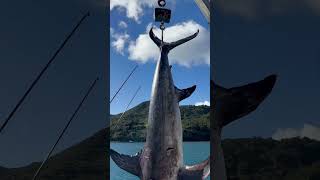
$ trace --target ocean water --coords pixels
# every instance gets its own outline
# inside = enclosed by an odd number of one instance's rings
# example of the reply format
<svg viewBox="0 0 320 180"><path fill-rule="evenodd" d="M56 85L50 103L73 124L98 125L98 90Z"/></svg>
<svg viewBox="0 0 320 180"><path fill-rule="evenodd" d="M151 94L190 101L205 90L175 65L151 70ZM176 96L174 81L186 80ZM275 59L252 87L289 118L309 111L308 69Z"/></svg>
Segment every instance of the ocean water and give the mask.
<svg viewBox="0 0 320 180"><path fill-rule="evenodd" d="M184 158L184 163L188 165L197 164L195 163L201 162L207 158L209 156L210 152L210 142L184 142L183 144ZM145 143L129 143L115 142L111 142L110 144L111 148L115 150L120 153L124 154L133 155L141 150L144 144ZM128 173L121 169L113 162L111 158L110 159L110 180L139 180L139 178ZM210 180L210 177L206 178Z"/></svg>

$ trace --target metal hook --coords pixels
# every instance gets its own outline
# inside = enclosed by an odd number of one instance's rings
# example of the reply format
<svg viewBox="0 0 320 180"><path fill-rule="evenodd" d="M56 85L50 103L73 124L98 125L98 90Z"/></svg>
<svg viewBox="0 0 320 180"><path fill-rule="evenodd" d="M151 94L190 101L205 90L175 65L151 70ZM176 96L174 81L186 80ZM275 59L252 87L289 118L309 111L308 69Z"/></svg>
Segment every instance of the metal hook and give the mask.
<svg viewBox="0 0 320 180"><path fill-rule="evenodd" d="M160 26L161 32L161 42L163 45L163 33L165 29L164 22L161 22Z"/></svg>
<svg viewBox="0 0 320 180"><path fill-rule="evenodd" d="M158 0L158 4L160 7L164 7L166 5L166 1L164 0Z"/></svg>

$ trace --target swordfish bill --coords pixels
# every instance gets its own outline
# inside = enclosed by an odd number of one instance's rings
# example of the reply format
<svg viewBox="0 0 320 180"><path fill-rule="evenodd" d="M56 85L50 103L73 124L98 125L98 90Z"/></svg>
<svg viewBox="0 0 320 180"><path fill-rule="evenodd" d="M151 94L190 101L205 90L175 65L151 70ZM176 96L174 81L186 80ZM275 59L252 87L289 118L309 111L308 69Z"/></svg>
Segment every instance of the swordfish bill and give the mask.
<svg viewBox="0 0 320 180"><path fill-rule="evenodd" d="M142 180L200 180L206 178L210 172L210 162L209 158L198 164L191 166L185 166L183 162L183 155L182 142L183 138L182 133L182 126L179 105L180 101L190 96L195 91L196 85L186 89L177 89L174 85L168 58L168 53L174 48L195 38L198 34L199 30L193 35L177 41L169 43L161 41L153 32L152 27L149 32L150 37L160 50L160 56L155 70L150 101L146 142L143 149L134 156L124 155L117 152L111 149L110 152L111 157L118 166L124 170L139 177Z"/></svg>

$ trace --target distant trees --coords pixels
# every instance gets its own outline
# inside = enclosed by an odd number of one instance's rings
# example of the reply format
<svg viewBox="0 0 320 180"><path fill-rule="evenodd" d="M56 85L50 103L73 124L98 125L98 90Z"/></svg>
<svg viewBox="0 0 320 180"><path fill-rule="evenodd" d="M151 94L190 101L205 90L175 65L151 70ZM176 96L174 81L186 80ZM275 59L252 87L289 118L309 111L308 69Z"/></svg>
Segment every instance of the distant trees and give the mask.
<svg viewBox="0 0 320 180"><path fill-rule="evenodd" d="M110 126L111 124L110 136L111 134L111 141L145 141L147 122L148 114L149 102L143 102L137 106L127 111L120 121L119 120L120 114L112 116ZM184 141L210 141L210 121L209 117L210 111L210 107L206 106L195 106L190 105L186 106L180 106L181 113L181 117L183 126L183 133Z"/></svg>

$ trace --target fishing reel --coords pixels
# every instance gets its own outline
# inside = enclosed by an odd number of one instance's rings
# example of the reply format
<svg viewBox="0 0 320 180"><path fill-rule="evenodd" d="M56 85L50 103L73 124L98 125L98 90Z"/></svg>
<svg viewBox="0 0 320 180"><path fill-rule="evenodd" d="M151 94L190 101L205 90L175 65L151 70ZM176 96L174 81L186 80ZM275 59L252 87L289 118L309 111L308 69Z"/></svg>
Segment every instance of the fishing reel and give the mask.
<svg viewBox="0 0 320 180"><path fill-rule="evenodd" d="M159 7L157 8L155 8L155 12L154 17L156 22L160 22L160 29L163 30L165 29L164 23L169 23L171 18L171 10L166 8L164 8L166 4L166 1L164 0L158 0L158 3Z"/></svg>

